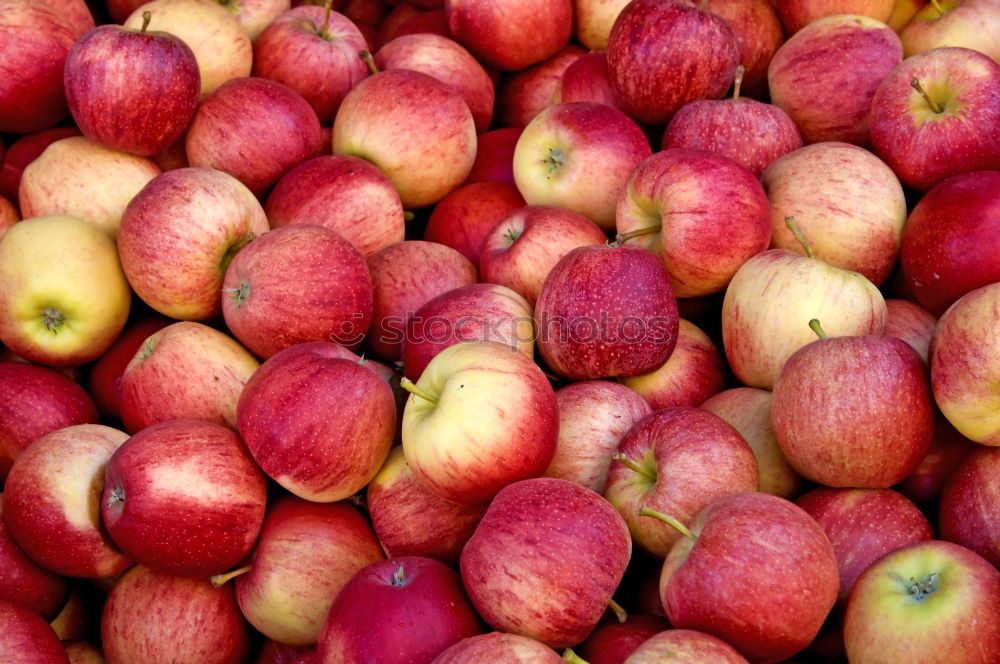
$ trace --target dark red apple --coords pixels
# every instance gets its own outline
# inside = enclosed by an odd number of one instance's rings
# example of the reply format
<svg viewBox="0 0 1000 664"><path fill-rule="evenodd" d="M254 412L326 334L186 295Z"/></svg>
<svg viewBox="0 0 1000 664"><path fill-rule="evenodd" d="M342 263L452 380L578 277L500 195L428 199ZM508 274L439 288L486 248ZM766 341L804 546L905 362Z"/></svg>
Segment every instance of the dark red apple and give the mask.
<svg viewBox="0 0 1000 664"><path fill-rule="evenodd" d="M1000 447L979 447L957 468L944 485L939 504L939 524L941 539L949 540L970 549L1000 568L1000 528L994 516L1000 508L1000 492L997 487L1000 470Z"/></svg>
<svg viewBox="0 0 1000 664"><path fill-rule="evenodd" d="M443 244L459 251L478 268L483 242L490 230L506 216L525 205L525 201L513 182L511 155L513 151L512 145L503 167L512 174L508 178L486 179L468 183L451 192L436 205L431 213L423 235L424 240Z"/></svg>
<svg viewBox="0 0 1000 664"><path fill-rule="evenodd" d="M6 600L0 600L0 660L7 664L70 664L64 648L54 631L44 619L25 607Z"/></svg>

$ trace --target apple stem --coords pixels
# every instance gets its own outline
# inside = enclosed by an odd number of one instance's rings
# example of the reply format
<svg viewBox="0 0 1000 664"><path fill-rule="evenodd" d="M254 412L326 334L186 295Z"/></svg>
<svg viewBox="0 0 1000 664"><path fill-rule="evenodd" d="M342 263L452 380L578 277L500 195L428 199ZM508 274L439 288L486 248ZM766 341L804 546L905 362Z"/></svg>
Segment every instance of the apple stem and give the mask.
<svg viewBox="0 0 1000 664"><path fill-rule="evenodd" d="M365 497L361 493L354 494L345 500L349 502L359 509L367 511L369 510Z"/></svg>
<svg viewBox="0 0 1000 664"><path fill-rule="evenodd" d="M144 34L146 31L151 20L151 11L147 10L143 12L142 17L143 21L142 25L140 29L140 34Z"/></svg>
<svg viewBox="0 0 1000 664"><path fill-rule="evenodd" d="M935 113L941 114L944 109L930 97L925 89L917 78L913 78L911 81L911 85L924 99Z"/></svg>
<svg viewBox="0 0 1000 664"><path fill-rule="evenodd" d="M400 381L400 386L411 393L432 403L437 404L439 400L439 398L427 392L419 387L409 379L404 376Z"/></svg>
<svg viewBox="0 0 1000 664"><path fill-rule="evenodd" d="M615 451L612 455L612 460L617 461L630 470L645 477L649 477L652 481L656 477L652 477L649 472L632 459L619 451Z"/></svg>
<svg viewBox="0 0 1000 664"><path fill-rule="evenodd" d="M617 602L613 599L610 599L608 605L615 615L617 620L620 624L624 624L628 618L628 614L624 608Z"/></svg>
<svg viewBox="0 0 1000 664"><path fill-rule="evenodd" d="M913 596L915 600L923 600L927 596L936 592L936 582L939 572L933 572L923 579L919 581L912 576L909 581L908 593Z"/></svg>
<svg viewBox="0 0 1000 664"><path fill-rule="evenodd" d="M565 164L565 155L563 151L558 148L550 147L548 150L548 157L542 160L545 165L546 163L547 172L546 177L549 178L555 170L561 167Z"/></svg>
<svg viewBox="0 0 1000 664"><path fill-rule="evenodd" d="M785 217L785 225L790 231L803 248L807 257L813 258L814 256L810 243L795 220L792 216Z"/></svg>
<svg viewBox="0 0 1000 664"><path fill-rule="evenodd" d="M217 588L222 586L230 580L248 572L252 569L252 566L246 566L228 572L211 576L210 581L213 586Z"/></svg>
<svg viewBox="0 0 1000 664"><path fill-rule="evenodd" d="M404 218L404 222L408 222L413 220L415 218L415 214L413 211L407 210L403 213Z"/></svg>
<svg viewBox="0 0 1000 664"><path fill-rule="evenodd" d="M738 99L741 88L742 82L745 72L745 68L742 64L737 67L734 80L734 84L733 99Z"/></svg>
<svg viewBox="0 0 1000 664"><path fill-rule="evenodd" d="M662 225L655 225L638 229L625 233L617 234L613 244L618 246L631 240L637 237L654 234L662 231Z"/></svg>
<svg viewBox="0 0 1000 664"><path fill-rule="evenodd" d="M46 307L41 314L46 328L54 334L58 334L58 329L65 321L65 315L57 309L50 307Z"/></svg>
<svg viewBox="0 0 1000 664"><path fill-rule="evenodd" d="M588 664L588 662L575 653L572 649L568 648L564 651L562 658L565 662L572 664Z"/></svg>
<svg viewBox="0 0 1000 664"><path fill-rule="evenodd" d="M810 320L808 324L809 326L817 336L820 339L826 339L829 337L822 328L819 320L814 318Z"/></svg>
<svg viewBox="0 0 1000 664"><path fill-rule="evenodd" d="M329 40L329 36L327 32L329 25L329 19L332 6L332 0L326 0L324 7L324 16L322 26L319 32L319 37L325 40Z"/></svg>
<svg viewBox="0 0 1000 664"><path fill-rule="evenodd" d="M242 306L243 302L249 297L250 285L243 279L238 287L223 287L222 291L228 295L232 300L236 301L237 306Z"/></svg>
<svg viewBox="0 0 1000 664"><path fill-rule="evenodd" d="M153 352L155 347L148 339L143 344L143 345L136 357L137 361L142 361L148 358Z"/></svg>
<svg viewBox="0 0 1000 664"><path fill-rule="evenodd" d="M639 509L639 516L647 516L659 519L672 527L686 537L693 541L697 541L697 536L692 533L686 526L673 516L666 515L650 508L644 506Z"/></svg>
<svg viewBox="0 0 1000 664"><path fill-rule="evenodd" d="M507 241L507 247L510 247L519 237L520 233L516 231L512 228L508 228L503 236Z"/></svg>
<svg viewBox="0 0 1000 664"><path fill-rule="evenodd" d="M124 488L120 486L117 486L112 489L111 494L108 499L107 503L109 507L119 502L123 503L125 499L125 495Z"/></svg>
<svg viewBox="0 0 1000 664"><path fill-rule="evenodd" d="M370 52L366 49L359 50L359 56L368 68L370 74L373 75L380 73Z"/></svg>
<svg viewBox="0 0 1000 664"><path fill-rule="evenodd" d="M405 584L406 578L404 567L402 564L399 564L394 573L392 577L391 582L393 586L401 587Z"/></svg>
<svg viewBox="0 0 1000 664"><path fill-rule="evenodd" d="M940 4L938 0L930 0L930 3L940 16L938 17L944 17L945 13Z"/></svg>

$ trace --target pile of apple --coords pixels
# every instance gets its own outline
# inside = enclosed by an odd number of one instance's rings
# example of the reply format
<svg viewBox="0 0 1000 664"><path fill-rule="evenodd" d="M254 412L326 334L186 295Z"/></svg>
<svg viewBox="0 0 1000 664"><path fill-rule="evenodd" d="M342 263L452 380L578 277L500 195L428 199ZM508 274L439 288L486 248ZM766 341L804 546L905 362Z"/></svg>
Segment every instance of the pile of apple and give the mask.
<svg viewBox="0 0 1000 664"><path fill-rule="evenodd" d="M840 662L855 664L1000 664L1000 0L326 0L325 6L280 0L0 0L0 663L9 664L589 664Z"/></svg>

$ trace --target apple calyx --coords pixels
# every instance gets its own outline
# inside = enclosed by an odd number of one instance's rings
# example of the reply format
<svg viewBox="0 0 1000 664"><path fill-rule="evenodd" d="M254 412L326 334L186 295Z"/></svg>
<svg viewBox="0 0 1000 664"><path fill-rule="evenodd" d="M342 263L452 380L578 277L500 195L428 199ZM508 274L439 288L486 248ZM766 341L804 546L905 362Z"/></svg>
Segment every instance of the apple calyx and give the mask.
<svg viewBox="0 0 1000 664"><path fill-rule="evenodd" d="M419 387L409 379L404 376L400 381L400 386L415 396L422 398L434 404L438 403L439 399L437 396L433 395Z"/></svg>
<svg viewBox="0 0 1000 664"><path fill-rule="evenodd" d="M938 572L932 572L927 576L919 580L913 577L909 578L907 590L908 594L916 601L922 601L937 590L937 584Z"/></svg>
<svg viewBox="0 0 1000 664"><path fill-rule="evenodd" d="M566 157L564 152L558 148L552 147L548 147L548 156L541 161L546 167L546 178L550 179L553 173L564 165Z"/></svg>
<svg viewBox="0 0 1000 664"><path fill-rule="evenodd" d="M370 74L373 75L380 73L371 53L367 49L363 49L358 52L358 55L367 67Z"/></svg>
<svg viewBox="0 0 1000 664"><path fill-rule="evenodd" d="M737 66L735 71L734 84L734 89L732 99L738 99L745 72L745 67L741 64Z"/></svg>
<svg viewBox="0 0 1000 664"><path fill-rule="evenodd" d="M108 499L107 503L109 507L113 507L117 503L124 503L125 499L125 492L123 486L116 486L111 490L111 494Z"/></svg>
<svg viewBox="0 0 1000 664"><path fill-rule="evenodd" d="M46 307L42 312L42 319L46 328L55 335L58 334L58 329L65 321L65 314L53 307Z"/></svg>
<svg viewBox="0 0 1000 664"><path fill-rule="evenodd" d="M918 78L914 77L911 81L911 85L923 98L935 113L939 114L943 113L944 109L943 107L932 99L920 82Z"/></svg>
<svg viewBox="0 0 1000 664"><path fill-rule="evenodd" d="M635 238L658 233L662 231L662 224L658 224L652 226L640 228L626 233L620 233L616 235L614 241L608 246L617 247Z"/></svg>
<svg viewBox="0 0 1000 664"><path fill-rule="evenodd" d="M404 586L407 580L405 573L404 566L401 564L399 564L392 576L390 581L391 585L396 587L400 587Z"/></svg>
<svg viewBox="0 0 1000 664"><path fill-rule="evenodd" d="M252 568L252 566L245 566L228 572L214 575L210 577L210 581L213 586L217 588L222 586L230 580L245 573L249 572Z"/></svg>
<svg viewBox="0 0 1000 664"><path fill-rule="evenodd" d="M661 513L643 505L639 510L639 515L656 518L668 524L684 536L693 541L697 542L697 536L675 517Z"/></svg>
<svg viewBox="0 0 1000 664"><path fill-rule="evenodd" d="M610 599L607 607L609 607L615 615L616 619L620 624L624 624L628 618L628 613L620 604L613 599Z"/></svg>
<svg viewBox="0 0 1000 664"><path fill-rule="evenodd" d="M819 320L814 318L809 321L808 324L811 330L816 334L819 339L826 339L829 337L822 328Z"/></svg>
<svg viewBox="0 0 1000 664"><path fill-rule="evenodd" d="M503 233L503 237L507 242L506 247L508 248L513 245L520 236L521 232L516 230L512 228L508 228L504 234Z"/></svg>
<svg viewBox="0 0 1000 664"><path fill-rule="evenodd" d="M242 279L238 287L225 287L221 290L237 303L237 307L241 307L245 300L249 297L250 291L250 286L248 282Z"/></svg>
<svg viewBox="0 0 1000 664"><path fill-rule="evenodd" d="M643 467L637 462L619 451L615 451L612 455L612 460L617 461L630 470L642 476L651 483L655 483L657 478L655 472L651 473L648 469Z"/></svg>
<svg viewBox="0 0 1000 664"><path fill-rule="evenodd" d="M140 34L145 34L146 31L151 20L151 13L148 9L142 13L142 23L141 27L139 31Z"/></svg>
<svg viewBox="0 0 1000 664"><path fill-rule="evenodd" d="M329 18L332 7L332 0L326 0L324 7L324 16L322 26L318 32L318 36L325 41L332 41L331 37L328 33L327 30L329 26Z"/></svg>
<svg viewBox="0 0 1000 664"><path fill-rule="evenodd" d="M794 217L789 216L785 218L785 224L795 238L803 248L807 257L814 258L814 255L810 244L807 238L798 225Z"/></svg>
<svg viewBox="0 0 1000 664"><path fill-rule="evenodd" d="M573 664L588 664L588 662L575 653L571 648L567 648L564 652L562 658L566 662Z"/></svg>

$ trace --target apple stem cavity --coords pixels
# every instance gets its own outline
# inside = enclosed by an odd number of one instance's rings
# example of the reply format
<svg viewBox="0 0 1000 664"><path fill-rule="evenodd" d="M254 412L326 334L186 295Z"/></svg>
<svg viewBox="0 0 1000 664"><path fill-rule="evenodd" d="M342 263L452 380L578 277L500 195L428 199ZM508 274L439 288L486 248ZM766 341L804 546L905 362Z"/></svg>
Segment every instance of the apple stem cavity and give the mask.
<svg viewBox="0 0 1000 664"><path fill-rule="evenodd" d="M944 111L943 107L932 99L920 82L918 78L913 78L911 81L911 85L923 98L934 112L940 114Z"/></svg>
<svg viewBox="0 0 1000 664"><path fill-rule="evenodd" d="M565 164L565 153L558 148L550 147L548 150L548 156L541 161L546 165L547 172L546 177L548 180L554 172Z"/></svg>
<svg viewBox="0 0 1000 664"><path fill-rule="evenodd" d="M624 624L628 618L628 613L622 606L613 599L610 599L608 605L614 614L617 620L620 624Z"/></svg>
<svg viewBox="0 0 1000 664"><path fill-rule="evenodd" d="M819 320L814 318L810 320L808 324L810 328L816 334L819 339L826 339L829 337L822 328Z"/></svg>
<svg viewBox="0 0 1000 664"><path fill-rule="evenodd" d="M42 313L42 318L46 328L54 334L58 334L58 329L65 321L65 315L60 311L52 307L46 307Z"/></svg>
<svg viewBox="0 0 1000 664"><path fill-rule="evenodd" d="M673 516L669 516L645 506L642 506L639 511L639 516L647 516L659 519L672 527L684 536L694 541L697 541L697 536L681 522Z"/></svg>
<svg viewBox="0 0 1000 664"><path fill-rule="evenodd" d="M405 377L400 380L400 386L411 393L436 405L440 399L438 397L433 395L419 387L409 379Z"/></svg>
<svg viewBox="0 0 1000 664"><path fill-rule="evenodd" d="M907 591L915 600L920 601L925 599L936 591L936 587L938 572L933 572L923 579L918 580L913 577L910 578Z"/></svg>
<svg viewBox="0 0 1000 664"><path fill-rule="evenodd" d="M404 567L401 563L396 569L392 576L391 581L391 585L398 587L401 587L405 585L407 579L405 573Z"/></svg>
<svg viewBox="0 0 1000 664"><path fill-rule="evenodd" d="M142 17L143 22L139 32L144 35L148 27L151 20L152 15L150 11L147 10L143 12Z"/></svg>
<svg viewBox="0 0 1000 664"><path fill-rule="evenodd" d="M222 586L230 580L248 572L252 569L252 566L245 566L228 572L214 575L210 577L210 581L213 586L217 588Z"/></svg>
<svg viewBox="0 0 1000 664"><path fill-rule="evenodd" d="M359 56L368 68L370 74L373 75L380 73L375 63L372 54L366 49L359 50Z"/></svg>
<svg viewBox="0 0 1000 664"><path fill-rule="evenodd" d="M744 77L745 72L745 68L742 64L736 67L735 74L733 96L732 98L735 100L739 98L739 94L741 90L742 81Z"/></svg>
<svg viewBox="0 0 1000 664"><path fill-rule="evenodd" d="M785 224L795 238L803 248L807 257L813 258L814 256L811 246L807 238L798 225L794 217L789 216L785 218Z"/></svg>
<svg viewBox="0 0 1000 664"><path fill-rule="evenodd" d="M662 225L656 225L638 229L625 233L617 234L613 243L612 246L618 246L638 237L659 233L662 229Z"/></svg>
<svg viewBox="0 0 1000 664"><path fill-rule="evenodd" d="M612 455L612 460L617 461L630 470L645 477L651 481L655 482L656 476L648 472L648 470L639 465L636 461L625 455L619 451L615 451Z"/></svg>
<svg viewBox="0 0 1000 664"><path fill-rule="evenodd" d="M318 35L322 40L331 41L330 36L327 31L329 26L329 19L332 6L332 0L326 0L324 7L324 16L322 25Z"/></svg>
<svg viewBox="0 0 1000 664"><path fill-rule="evenodd" d="M568 648L564 651L562 658L565 662L572 664L588 664L588 662L575 653L572 649Z"/></svg>

